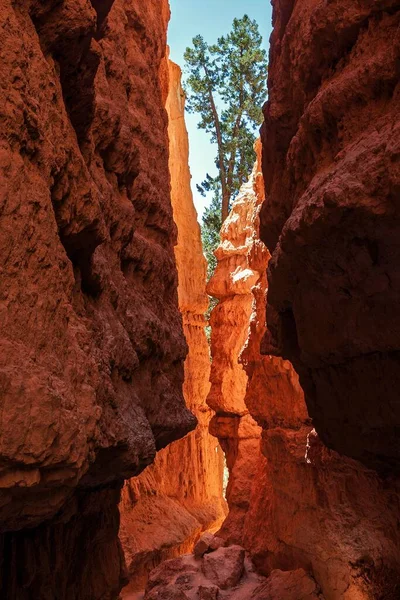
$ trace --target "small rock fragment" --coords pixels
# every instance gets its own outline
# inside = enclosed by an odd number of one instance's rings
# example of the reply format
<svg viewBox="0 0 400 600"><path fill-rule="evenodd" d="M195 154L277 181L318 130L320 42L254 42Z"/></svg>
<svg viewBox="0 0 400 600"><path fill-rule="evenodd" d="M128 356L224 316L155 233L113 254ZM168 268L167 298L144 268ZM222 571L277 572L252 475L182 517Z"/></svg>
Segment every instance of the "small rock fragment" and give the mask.
<svg viewBox="0 0 400 600"><path fill-rule="evenodd" d="M223 546L225 542L224 539L218 536L213 536L213 538L210 543L210 550L214 551Z"/></svg>
<svg viewBox="0 0 400 600"><path fill-rule="evenodd" d="M209 532L205 532L200 538L194 547L194 554L196 559L202 558L206 553L214 551L223 546L225 542L224 542L223 538L216 536Z"/></svg>
<svg viewBox="0 0 400 600"><path fill-rule="evenodd" d="M202 563L202 570L206 578L223 590L236 586L239 582L242 576L244 569L245 550L236 544L229 547L222 547L209 554L205 554Z"/></svg>
<svg viewBox="0 0 400 600"><path fill-rule="evenodd" d="M214 538L214 535L207 530L199 539L196 543L193 550L194 557L198 559L203 557L206 552L210 552L211 545Z"/></svg>
<svg viewBox="0 0 400 600"><path fill-rule="evenodd" d="M211 532L205 532L198 540L194 547L194 554L196 559L203 558L204 554L210 551L211 543L213 542L214 536Z"/></svg>

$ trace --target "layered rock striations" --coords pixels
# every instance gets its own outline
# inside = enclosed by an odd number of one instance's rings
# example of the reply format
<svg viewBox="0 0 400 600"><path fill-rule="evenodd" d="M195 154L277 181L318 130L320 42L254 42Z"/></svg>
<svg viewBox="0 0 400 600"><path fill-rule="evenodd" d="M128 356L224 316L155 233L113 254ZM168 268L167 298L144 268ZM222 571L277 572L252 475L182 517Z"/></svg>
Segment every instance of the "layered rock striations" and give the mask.
<svg viewBox="0 0 400 600"><path fill-rule="evenodd" d="M265 340L264 351L289 358L299 373L310 415L324 443L329 447L387 475L399 470L400 447L398 443L400 416L398 397L400 370L399 272L400 106L399 67L400 45L400 3L396 0L351 2L312 0L275 0L269 79L269 100L266 105L263 132L263 167L267 197L261 216L261 236L273 254L269 270L268 321L270 333Z"/></svg>
<svg viewBox="0 0 400 600"><path fill-rule="evenodd" d="M221 242L216 251L217 268L207 287L208 293L219 301L212 312L210 322L212 330L211 341L212 364L211 369L211 388L207 401L209 405L216 413L210 424L210 432L218 438L225 453L229 477L226 494L230 512L220 532L231 543L241 543L245 516L249 508L252 486L257 484L255 478L257 470L264 460L260 452L260 427L251 416L245 402L248 378L239 357L248 337L250 320L253 309L252 287L260 285L264 277L269 253L256 234L256 224L262 199L255 191L259 182L259 173L256 167L250 180L242 189L221 231Z"/></svg>
<svg viewBox="0 0 400 600"><path fill-rule="evenodd" d="M230 511L220 533L228 543L239 543L249 551L258 570L268 577L277 569L290 573L302 569L315 579L324 597L329 600L370 600L379 598L396 599L400 588L400 538L397 524L399 515L399 486L391 481L383 480L373 471L326 448L313 428L297 375L289 361L272 355L260 355L260 344L265 335L265 299L268 285L265 270L270 255L259 239L259 214L264 198L262 177L259 162L248 184L243 187L222 230L220 246L217 251L218 266L209 290L219 295L220 301L212 316L213 332L212 392L209 398L217 413L210 430L219 437L226 453L230 474L227 496ZM223 387L236 370L240 370L241 387ZM277 598L285 598L283 588L277 587Z"/></svg>
<svg viewBox="0 0 400 600"><path fill-rule="evenodd" d="M179 233L175 253L178 272L178 289L179 305L183 318L183 328L188 347L188 354L185 362L183 391L186 404L199 420L196 430L158 453L154 464L146 469L139 477L129 480L124 487L121 505L121 537L131 581L126 591L145 588L148 572L161 561L191 551L195 540L204 529L217 529L225 516L225 503L222 490L223 472L222 452L217 442L208 432L212 412L205 402L209 391L210 360L209 348L205 333L205 313L208 302L206 291L206 263L203 253L199 226L191 192L190 182L188 137L184 119L184 95L181 85L181 72L179 67L169 60L161 71L162 82L167 83L169 91L166 104L169 121L169 165L171 177L171 196L174 219Z"/></svg>
<svg viewBox="0 0 400 600"><path fill-rule="evenodd" d="M0 597L15 599L105 599L117 596L124 567L118 537L118 498L123 479L140 473L159 449L193 429L196 421L185 406L181 389L186 348L177 298L177 277L173 247L176 235L170 200L167 123L158 71L166 49L166 29L169 13L167 0L63 1L6 1L1 3L1 175L0 224L0 417Z"/></svg>

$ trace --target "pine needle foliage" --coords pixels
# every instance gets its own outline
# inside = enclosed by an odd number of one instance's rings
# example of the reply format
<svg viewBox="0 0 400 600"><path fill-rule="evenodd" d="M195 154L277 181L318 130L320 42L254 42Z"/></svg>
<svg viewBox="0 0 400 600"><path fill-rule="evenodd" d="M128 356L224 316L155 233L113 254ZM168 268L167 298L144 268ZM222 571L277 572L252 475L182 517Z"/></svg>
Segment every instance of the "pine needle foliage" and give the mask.
<svg viewBox="0 0 400 600"><path fill-rule="evenodd" d="M187 48L184 56L186 77L185 84L188 111L199 115L198 127L210 135L210 140L216 147L215 163L218 174L214 177L207 173L204 180L197 187L200 193L205 196L211 193L211 201L203 216L202 235L205 253L208 260L208 276L212 277L216 264L214 251L219 242L219 231L242 184L246 182L251 172L255 158L253 148L259 126L262 120L262 106L266 99L267 60L257 22L246 16L234 19L230 33L219 38L216 44L209 45L200 34L192 39L192 46Z"/></svg>

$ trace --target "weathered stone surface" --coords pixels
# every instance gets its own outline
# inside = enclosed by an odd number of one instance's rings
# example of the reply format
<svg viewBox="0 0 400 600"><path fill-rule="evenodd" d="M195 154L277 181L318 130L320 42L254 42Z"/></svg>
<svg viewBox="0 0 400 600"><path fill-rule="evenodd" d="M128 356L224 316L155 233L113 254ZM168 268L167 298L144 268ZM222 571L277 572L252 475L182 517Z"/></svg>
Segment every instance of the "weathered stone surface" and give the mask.
<svg viewBox="0 0 400 600"><path fill-rule="evenodd" d="M223 541L222 538L216 538L213 534L209 532L205 532L200 538L195 545L193 551L195 558L202 558L207 551L214 550L223 545ZM221 541L216 543L215 544L215 539Z"/></svg>
<svg viewBox="0 0 400 600"><path fill-rule="evenodd" d="M273 570L268 578L257 575L249 557L245 555L245 550L237 546L229 546L205 555L202 560L196 560L192 554L164 562L151 573L144 600L154 600L158 598L168 600L179 600L183 598L191 600L325 600L314 579L303 569L299 569L292 571ZM366 599L367 596L353 595L348 598ZM129 596L128 600L138 600L138 596Z"/></svg>
<svg viewBox="0 0 400 600"><path fill-rule="evenodd" d="M178 270L178 289L179 305L183 318L183 328L189 351L185 362L183 391L186 403L198 419L198 426L195 432L158 453L154 464L136 479L127 482L122 494L121 511L121 536L131 582L127 590L141 589L145 586L148 572L163 560L192 551L194 543L203 529L219 527L225 515L225 503L222 490L223 455L218 443L209 433L208 428L212 412L205 402L209 389L210 360L208 343L206 339L204 314L208 301L206 290L206 266L202 248L200 232L190 186L188 137L184 119L184 97L180 82L181 74L179 67L167 60L161 71L162 87L167 89L166 106L169 119L169 165L171 177L171 195L174 219L178 229L178 242L175 248L176 261Z"/></svg>
<svg viewBox="0 0 400 600"><path fill-rule="evenodd" d="M165 582L171 581L175 582L178 577L182 577L182 575L190 575L198 572L198 567L194 561L188 560L188 556L181 556L176 558L164 561L151 572L147 581L146 592L165 584Z"/></svg>
<svg viewBox="0 0 400 600"><path fill-rule="evenodd" d="M195 544L193 551L195 558L203 558L206 552L207 552L211 549L211 545L213 542L214 538L213 534L208 531L205 532ZM215 550L217 548L212 548Z"/></svg>
<svg viewBox="0 0 400 600"><path fill-rule="evenodd" d="M202 567L203 572L206 578L222 589L226 589L234 587L238 584L243 574L244 566L245 553L244 549L235 545L233 545L226 548L222 547L215 551L209 554L205 554L203 558Z"/></svg>
<svg viewBox="0 0 400 600"><path fill-rule="evenodd" d="M273 254L269 269L268 316L270 335L265 339L264 353L282 355L291 360L300 375L310 415L324 444L385 473L398 471L400 462L398 389L400 382L400 288L399 197L400 175L400 92L399 88L400 8L398 0L352 2L312 0L275 0L269 80L269 100L266 106L263 133L263 166L267 196L261 215L262 237Z"/></svg>
<svg viewBox="0 0 400 600"><path fill-rule="evenodd" d="M286 571L274 570L269 577L266 583L262 584L252 595L251 600L322 600L323 598L319 591L318 587L313 579L302 569L294 571Z"/></svg>
<svg viewBox="0 0 400 600"><path fill-rule="evenodd" d="M174 586L167 586L161 590L151 592L145 596L147 600L188 600L187 596L182 590L178 589Z"/></svg>
<svg viewBox="0 0 400 600"><path fill-rule="evenodd" d="M219 588L216 586L199 586L198 595L199 600L218 600L219 598Z"/></svg>
<svg viewBox="0 0 400 600"><path fill-rule="evenodd" d="M237 546L222 548L205 555L203 559L196 559L194 555L187 555L164 562L151 572L143 600L154 600L158 598L175 599L174 595L168 596L173 591L177 594L176 599L180 598L179 593L183 592L189 600L249 600L255 591L266 579L255 573L248 555L245 558L245 550ZM137 600L136 596L127 596L127 600Z"/></svg>
<svg viewBox="0 0 400 600"><path fill-rule="evenodd" d="M123 561L117 537L118 523L117 500L122 479L138 473L153 460L157 450L192 430L196 421L185 406L181 388L186 350L177 298L177 277L173 248L176 232L170 203L167 123L159 77L160 65L166 49L167 0L63 1L3 1L0 8L2 58L0 72L1 151L0 244L0 505L1 557L0 596L8 598L54 600L115 598L121 584Z"/></svg>
<svg viewBox="0 0 400 600"><path fill-rule="evenodd" d="M220 302L213 311L211 317L212 334L211 339L212 364L211 369L211 390L206 402L217 412L210 423L210 432L218 438L225 453L229 477L226 495L230 511L221 529L221 535L231 543L241 543L245 515L249 507L251 491L259 461L264 461L260 451L261 429L250 415L245 400L248 378L239 358L248 336L250 319L253 309L252 287L264 278L269 255L265 247L256 237L254 224L257 220L263 196L257 191L262 190L260 171L256 166L249 183L243 187L221 232L221 243L216 252L218 263L215 273L208 285L208 293L218 298Z"/></svg>
<svg viewBox="0 0 400 600"><path fill-rule="evenodd" d="M287 571L302 568L313 575L328 600L345 600L377 598L382 594L396 597L400 580L398 515L400 491L398 482L392 478L383 480L376 474L355 461L341 456L325 447L312 427L297 376L290 363L278 357L260 354L260 342L265 333L265 300L267 282L262 262L257 283L247 292L253 296L252 309L247 322L240 325L247 333L247 339L237 361L244 369L248 380L243 387L237 416L218 415L211 421L211 432L220 438L231 470L227 493L230 511L220 533L227 539L240 544L249 551L258 569L267 576L275 569ZM220 277L230 281L232 274L248 268L242 246L235 257L236 231L247 231L248 251L251 258L252 239L258 240L257 211L251 212L250 208L258 205L253 193L260 194L263 185L254 186L238 198L239 207L234 206L224 227L229 231L231 218L235 226L231 240L227 239L221 243L231 250L229 264L221 251ZM231 326L232 319L221 321L215 334L223 338ZM252 415L241 416L243 403ZM217 353L212 360L218 363L221 358ZM214 399L218 399L218 389L214 388ZM261 183L259 174L255 180ZM241 205L247 201L247 209ZM255 426L252 416L259 425Z"/></svg>
<svg viewBox="0 0 400 600"><path fill-rule="evenodd" d="M99 491L78 491L50 523L46 522L32 529L3 533L0 539L0 597L5 600L54 600L60 598L67 600L90 600L97 599L116 600L125 574L123 555L118 538L119 517L118 508L120 485L115 485Z"/></svg>

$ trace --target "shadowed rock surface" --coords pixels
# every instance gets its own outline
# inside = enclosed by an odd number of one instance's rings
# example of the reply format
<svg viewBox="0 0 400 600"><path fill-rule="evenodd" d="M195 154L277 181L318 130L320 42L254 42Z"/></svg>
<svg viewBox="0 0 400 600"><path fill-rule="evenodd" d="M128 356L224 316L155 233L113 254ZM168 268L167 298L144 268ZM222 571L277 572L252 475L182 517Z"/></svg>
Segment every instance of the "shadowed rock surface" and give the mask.
<svg viewBox="0 0 400 600"><path fill-rule="evenodd" d="M213 315L213 370L215 374L211 400L218 412L211 425L211 431L218 436L225 451L230 474L227 497L230 510L219 534L229 542L242 545L250 554L258 570L267 576L274 570L295 571L300 568L312 574L328 600L367 600L381 598L395 599L400 591L399 532L397 523L400 513L398 481L394 478L383 478L357 461L339 455L325 447L312 426L297 375L288 361L271 355L260 355L260 343L265 334L265 297L267 290L266 266L270 255L259 239L259 212L264 198L262 178L258 162L248 184L243 187L222 230L220 247L217 252L218 266L209 288L219 294L220 302ZM230 381L232 373L241 369L241 387L235 386L235 393L227 393L223 381ZM280 580L273 597L287 599L283 588ZM228 414L223 414L226 399L230 402Z"/></svg>
<svg viewBox="0 0 400 600"><path fill-rule="evenodd" d="M220 547L216 550L210 549L204 556L197 559L192 555L187 555L164 562L151 573L149 579L144 596L134 597L128 600L181 600L319 600L324 600L316 583L304 570L300 569L290 572L274 570L268 579L257 574L251 561L242 547L235 545Z"/></svg>
<svg viewBox="0 0 400 600"><path fill-rule="evenodd" d="M332 1L310 0L274 0L274 30L270 55L269 94L262 134L263 146L263 167L267 197L261 215L261 236L273 254L269 269L268 320L270 334L264 340L264 353L282 355L291 360L299 373L310 415L322 440L328 446L386 474L398 472L400 455L399 437L400 415L398 392L400 381L400 244L399 240L400 158L400 28L400 3L395 0Z"/></svg>
<svg viewBox="0 0 400 600"><path fill-rule="evenodd" d="M177 296L177 277L173 247L176 237L170 199L167 122L158 71L166 50L166 29L169 13L167 0L117 0L104 3L84 1L3 1L0 8L2 56L0 102L1 109L0 286L0 539L1 557L0 596L11 600L98 599L114 598L120 589L124 566L118 539L118 498L123 479L137 474L153 461L156 451L194 428L195 420L183 402L182 387L186 348Z"/></svg>
<svg viewBox="0 0 400 600"><path fill-rule="evenodd" d="M275 0L268 100L262 134L264 187L258 162L249 183L243 187L222 230L217 269L208 291L220 300L213 314L211 389L207 385L208 368L204 332L204 266L192 204L186 204L188 186L187 151L182 125L179 85L170 107L170 162L165 104L169 89L165 55L168 0L3 0L0 9L1 77L0 96L0 597L12 600L115 600L128 577L118 533L120 492L124 479L135 477L162 451L156 467L126 485L122 504L126 519L122 534L131 573L141 574L167 554L186 551L201 530L219 515L207 504L217 487L213 478L205 482L203 469L221 467L213 444L205 436L211 408L217 412L209 427L222 444L230 474L227 495L230 512L219 533L229 547L208 540L204 551L162 563L150 576L146 600L396 600L400 597L399 466L400 243L399 238L400 159L400 4L399 0ZM190 408L198 415L200 427L177 446L161 450L196 427ZM173 221L169 170L173 174L173 202L178 231Z"/></svg>

